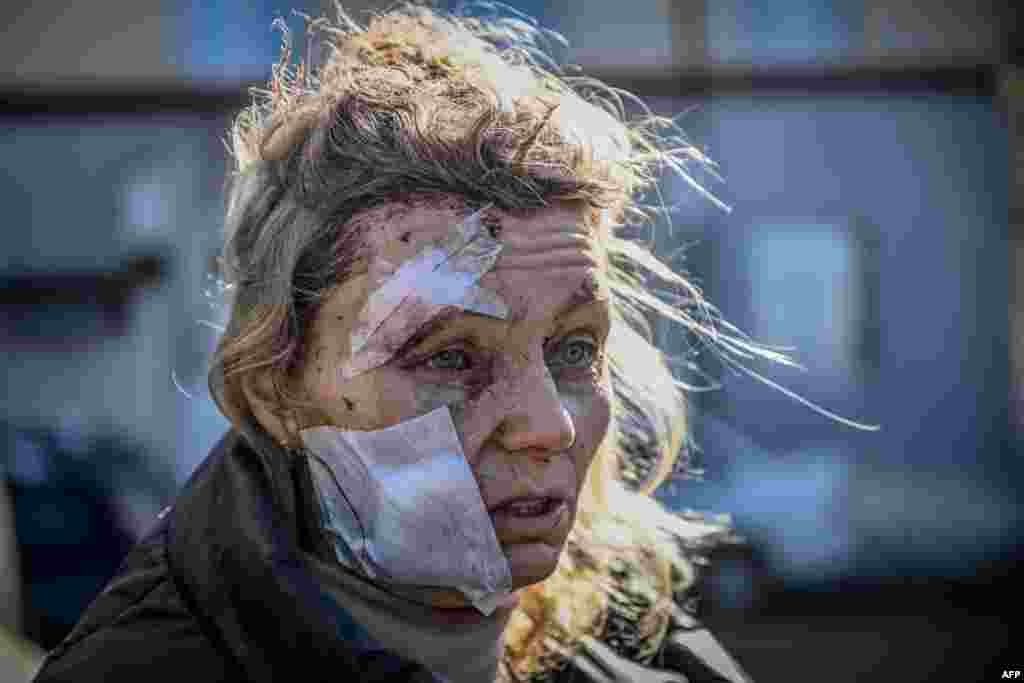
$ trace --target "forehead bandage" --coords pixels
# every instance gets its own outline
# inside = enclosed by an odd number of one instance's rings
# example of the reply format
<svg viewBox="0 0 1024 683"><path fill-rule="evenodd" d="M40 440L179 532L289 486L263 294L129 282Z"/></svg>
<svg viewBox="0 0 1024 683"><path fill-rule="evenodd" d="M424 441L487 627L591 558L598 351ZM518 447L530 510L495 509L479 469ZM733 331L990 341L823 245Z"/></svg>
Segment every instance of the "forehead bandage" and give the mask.
<svg viewBox="0 0 1024 683"><path fill-rule="evenodd" d="M384 429L373 431L346 431L331 427L316 427L299 432L311 459L311 468L327 533L333 536L337 561L371 578L413 586L458 589L481 612L488 616L511 589L510 569L462 449L447 406Z"/></svg>
<svg viewBox="0 0 1024 683"><path fill-rule="evenodd" d="M451 306L501 319L508 318L508 307L498 294L477 285L483 274L494 266L503 245L491 236L480 220L485 207L450 228L449 233L440 243L427 246L414 257L398 266L370 296L352 328L350 360L342 366L342 377L347 379L386 363L419 326L433 318L445 308Z"/></svg>

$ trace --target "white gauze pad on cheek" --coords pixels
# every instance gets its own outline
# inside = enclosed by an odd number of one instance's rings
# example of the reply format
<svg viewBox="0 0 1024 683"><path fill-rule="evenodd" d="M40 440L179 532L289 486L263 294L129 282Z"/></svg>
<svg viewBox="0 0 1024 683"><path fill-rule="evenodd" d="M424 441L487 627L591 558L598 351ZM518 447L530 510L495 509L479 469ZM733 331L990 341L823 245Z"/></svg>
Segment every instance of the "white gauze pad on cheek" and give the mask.
<svg viewBox="0 0 1024 683"><path fill-rule="evenodd" d="M314 467L314 480L330 533L334 536L339 561L371 577L407 585L458 589L483 614L490 614L499 600L511 591L510 568L495 533L475 479L465 457L447 406L384 429L372 431L346 431L331 427L317 427L299 432L306 448L323 467Z"/></svg>

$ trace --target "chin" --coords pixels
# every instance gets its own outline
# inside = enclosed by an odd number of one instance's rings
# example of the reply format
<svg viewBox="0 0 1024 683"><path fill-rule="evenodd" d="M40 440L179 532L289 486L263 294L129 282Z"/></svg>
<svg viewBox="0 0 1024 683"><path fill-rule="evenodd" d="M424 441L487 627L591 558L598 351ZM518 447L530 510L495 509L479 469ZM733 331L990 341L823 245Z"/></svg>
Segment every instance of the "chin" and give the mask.
<svg viewBox="0 0 1024 683"><path fill-rule="evenodd" d="M556 569L564 545L555 546L542 542L518 543L504 546L505 554L509 564L513 589L517 590L540 582L549 577Z"/></svg>

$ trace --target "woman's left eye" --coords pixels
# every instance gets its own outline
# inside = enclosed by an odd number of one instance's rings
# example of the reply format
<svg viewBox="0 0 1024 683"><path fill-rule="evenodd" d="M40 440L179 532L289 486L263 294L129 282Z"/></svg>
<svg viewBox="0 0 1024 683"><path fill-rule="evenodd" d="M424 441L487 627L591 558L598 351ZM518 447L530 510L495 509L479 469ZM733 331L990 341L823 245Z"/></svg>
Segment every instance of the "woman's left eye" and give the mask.
<svg viewBox="0 0 1024 683"><path fill-rule="evenodd" d="M436 370L463 371L469 369L472 364L468 355L464 350L452 348L440 351L429 357L426 361L427 367Z"/></svg>
<svg viewBox="0 0 1024 683"><path fill-rule="evenodd" d="M554 356L557 365L579 368L589 366L594 360L597 350L597 345L592 336L588 335L574 335L562 341L555 351Z"/></svg>

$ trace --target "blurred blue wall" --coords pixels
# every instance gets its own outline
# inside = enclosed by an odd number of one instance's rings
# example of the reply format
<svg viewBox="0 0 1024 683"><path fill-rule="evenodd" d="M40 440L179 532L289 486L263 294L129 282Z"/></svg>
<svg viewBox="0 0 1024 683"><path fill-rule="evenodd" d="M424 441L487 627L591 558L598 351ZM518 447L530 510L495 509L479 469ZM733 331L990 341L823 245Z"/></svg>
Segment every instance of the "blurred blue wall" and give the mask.
<svg viewBox="0 0 1024 683"><path fill-rule="evenodd" d="M730 320L762 342L797 348L792 355L807 371L756 364L755 369L823 408L850 419L882 425L878 433L862 432L834 423L742 374L722 372L725 389L697 398L697 436L709 468L721 479L666 494L678 505L726 509L777 546L779 570L810 581L853 573L969 573L980 558L1016 543L1021 513L1013 482L1021 470L1009 432L1008 387L1006 129L991 97L914 96L714 97L703 111L708 145L727 179L725 191L736 209L729 215L711 213L705 223L664 242L664 250L690 239L704 239L703 261L691 265L706 281L706 292Z"/></svg>

